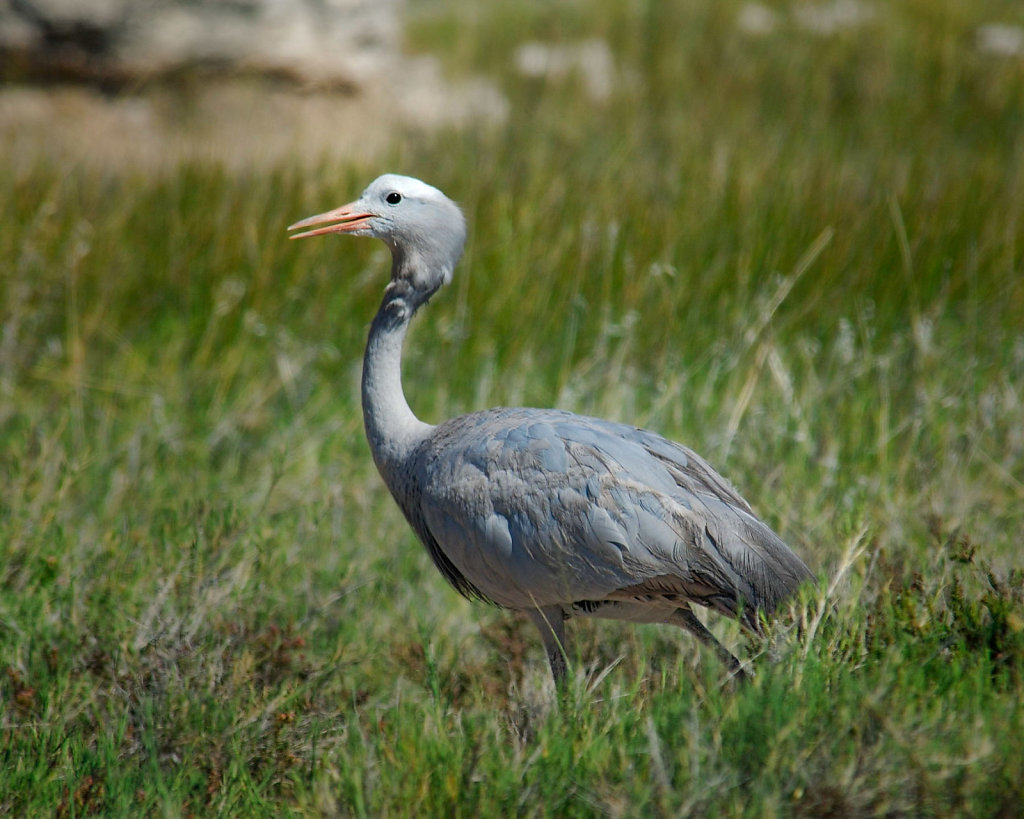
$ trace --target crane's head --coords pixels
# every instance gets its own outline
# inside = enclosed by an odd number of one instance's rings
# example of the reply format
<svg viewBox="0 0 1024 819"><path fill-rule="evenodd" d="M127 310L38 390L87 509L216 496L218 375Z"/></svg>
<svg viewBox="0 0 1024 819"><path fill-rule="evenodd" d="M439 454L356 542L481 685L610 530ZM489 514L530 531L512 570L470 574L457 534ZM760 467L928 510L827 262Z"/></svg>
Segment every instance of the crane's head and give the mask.
<svg viewBox="0 0 1024 819"><path fill-rule="evenodd" d="M300 221L290 226L288 230L303 230L289 238L295 239L334 233L376 237L388 244L393 256L392 279L403 279L427 297L442 285L450 282L453 270L461 256L466 236L466 223L459 207L439 190L415 178L387 173L373 181L356 201L341 207Z"/></svg>

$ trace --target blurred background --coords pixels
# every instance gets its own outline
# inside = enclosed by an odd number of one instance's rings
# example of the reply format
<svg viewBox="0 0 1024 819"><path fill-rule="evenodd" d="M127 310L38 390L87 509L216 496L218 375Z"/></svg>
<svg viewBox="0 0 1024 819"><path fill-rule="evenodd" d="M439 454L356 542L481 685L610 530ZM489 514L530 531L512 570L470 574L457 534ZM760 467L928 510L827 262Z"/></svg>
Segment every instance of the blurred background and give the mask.
<svg viewBox="0 0 1024 819"><path fill-rule="evenodd" d="M478 80L444 81L436 58L406 52L403 15L408 7L400 0L365 2L361 0L256 0L153 3L148 0L6 0L0 8L0 58L6 85L0 103L6 150L26 155L41 152L110 167L144 163L148 168L188 159L206 159L236 166L268 161L315 160L329 154L364 158L381 149L388 133L403 127L435 127L476 118L501 118L508 107L495 85Z"/></svg>
<svg viewBox="0 0 1024 819"><path fill-rule="evenodd" d="M243 403L249 385L192 362L196 341L183 338L183 360L152 360L153 328L169 320L198 333L209 350L238 347L247 378L260 379L261 360L296 356L284 393L313 395L317 378L358 364L362 333L377 292L344 272L381 252L361 245L297 247L282 240L282 226L350 198L384 169L425 177L464 205L472 226L467 258L454 287L408 352L426 387L417 400L431 419L489 403L559 404L694 436L713 457L747 458L762 480L778 480L778 461L802 450L815 478L787 480L789 493L831 488L848 500L889 473L906 489L923 453L961 479L975 468L1004 475L1004 490L1019 496L1018 468L1001 436L979 456L963 436L996 418L978 401L1003 402L999 378L1021 367L1024 300L1019 277L1024 36L1021 10L1013 3L825 1L685 3L583 1L474 4L457 0L210 0L152 3L145 0L5 0L0 6L0 162L8 179L3 250L13 275L5 285L7 390L29 378L79 368L91 378L122 380L127 349L156 372L167 366L187 381L205 375ZM961 521L971 494L950 487L928 513ZM850 413L842 432L816 426L837 409ZM931 413L959 413L959 428L924 422ZM940 376L944 386L915 384L913 374ZM328 338L337 345L337 362L318 351Z"/></svg>
<svg viewBox="0 0 1024 819"><path fill-rule="evenodd" d="M1024 571L1024 5L1006 0L493 0L0 0L0 615L1 813L209 813L394 814L549 814L812 815L1021 813ZM376 476L363 436L357 389L363 341L387 274L387 250L372 241L287 241L285 225L349 201L384 171L412 174L440 187L466 210L471 238L453 281L416 320L405 351L409 404L428 422L491 405L553 406L647 426L702 452L821 576L839 624L814 631L827 605L808 602L804 645L782 633L773 663L721 618L708 622L722 641L759 660L756 683L733 694L723 690L715 661L667 629L573 622L579 710L569 733L545 696L546 663L529 624L463 600L443 584Z"/></svg>

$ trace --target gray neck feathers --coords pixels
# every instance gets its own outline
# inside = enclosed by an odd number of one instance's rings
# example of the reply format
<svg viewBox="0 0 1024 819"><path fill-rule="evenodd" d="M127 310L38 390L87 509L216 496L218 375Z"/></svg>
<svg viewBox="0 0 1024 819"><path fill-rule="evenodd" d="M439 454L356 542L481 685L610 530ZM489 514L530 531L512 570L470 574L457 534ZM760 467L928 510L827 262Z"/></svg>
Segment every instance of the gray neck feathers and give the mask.
<svg viewBox="0 0 1024 819"><path fill-rule="evenodd" d="M430 294L423 294L399 279L388 284L383 301L372 323L364 359L362 382L362 401L366 434L375 462L385 481L391 485L395 473L411 454L413 449L428 435L432 427L417 418L406 401L401 380L401 360L403 343L411 319L416 309L428 299Z"/></svg>

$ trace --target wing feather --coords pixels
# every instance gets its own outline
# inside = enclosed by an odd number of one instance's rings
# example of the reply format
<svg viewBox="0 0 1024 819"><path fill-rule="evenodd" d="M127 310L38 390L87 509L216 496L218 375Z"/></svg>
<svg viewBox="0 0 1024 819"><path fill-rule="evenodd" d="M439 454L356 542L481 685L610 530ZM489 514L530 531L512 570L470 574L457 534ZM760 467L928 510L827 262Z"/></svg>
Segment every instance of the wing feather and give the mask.
<svg viewBox="0 0 1024 819"><path fill-rule="evenodd" d="M512 608L567 604L581 600L621 599L625 595L674 596L730 612L772 608L811 572L768 527L755 518L748 503L697 454L660 436L633 427L557 411L497 409L458 418L439 426L417 454L414 480L420 487L413 516L422 522L421 538L435 542L463 579L483 597Z"/></svg>

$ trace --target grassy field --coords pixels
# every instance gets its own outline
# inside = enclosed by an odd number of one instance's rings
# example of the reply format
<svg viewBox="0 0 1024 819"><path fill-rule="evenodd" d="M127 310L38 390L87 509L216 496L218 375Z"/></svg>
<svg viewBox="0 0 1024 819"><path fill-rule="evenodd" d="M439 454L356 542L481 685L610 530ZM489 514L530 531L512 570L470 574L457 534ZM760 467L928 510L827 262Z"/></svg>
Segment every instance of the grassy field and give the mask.
<svg viewBox="0 0 1024 819"><path fill-rule="evenodd" d="M1024 25L1018 3L968 0L881 2L830 33L814 29L806 3L769 3L775 26L759 32L739 1L475 4L411 3L408 47L440 55L451 77L485 74L510 97L507 123L438 134L395 133L379 166L326 156L319 170L259 166L241 174L202 164L155 175L0 162L0 812L16 815L1007 815L1024 811L1024 58L985 49L984 24ZM569 624L577 671L567 715L559 715L534 627L499 611L463 601L442 582L377 478L363 436L357 389L362 343L386 276L386 249L365 240L286 241L286 224L349 200L385 169L424 177L463 203L472 231L454 281L417 320L406 356L406 393L426 421L496 404L555 406L642 424L695 447L724 473L822 577L765 645L713 618L715 633L757 668L750 685L730 686L718 661L675 629L586 622ZM531 39L563 44L600 37L612 50L617 79L608 99L591 100L580 76L529 78L514 73L516 47Z"/></svg>

